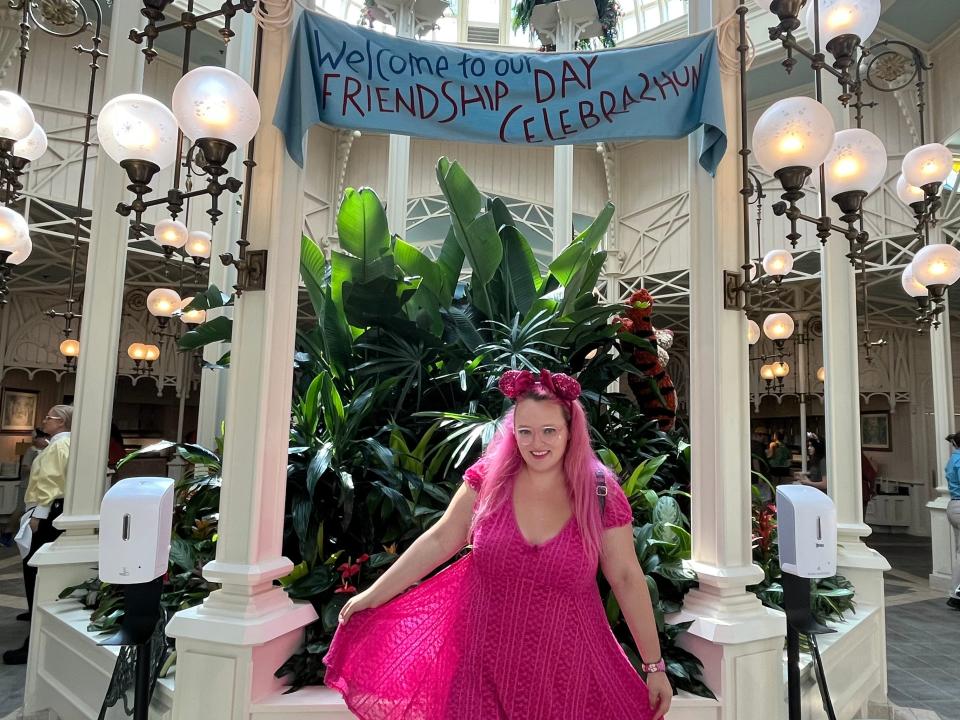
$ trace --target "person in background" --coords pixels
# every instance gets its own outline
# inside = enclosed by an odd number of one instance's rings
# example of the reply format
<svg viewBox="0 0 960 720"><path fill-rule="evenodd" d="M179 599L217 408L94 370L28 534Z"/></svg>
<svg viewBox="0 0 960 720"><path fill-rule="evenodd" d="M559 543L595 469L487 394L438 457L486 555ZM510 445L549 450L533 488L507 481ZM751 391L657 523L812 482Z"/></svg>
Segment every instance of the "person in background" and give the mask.
<svg viewBox="0 0 960 720"><path fill-rule="evenodd" d="M880 472L861 449L862 487L863 516L865 519L867 512L867 508L870 500L877 495L876 483Z"/></svg>
<svg viewBox="0 0 960 720"><path fill-rule="evenodd" d="M808 456L807 473L796 473L795 478L801 484L815 487L825 493L827 492L826 461L826 456L824 444L816 435L808 432L807 452Z"/></svg>
<svg viewBox="0 0 960 720"><path fill-rule="evenodd" d="M124 443L124 439L121 432L115 423L111 423L110 436L110 440L108 450L108 468L115 470L118 462L124 458L126 454Z"/></svg>
<svg viewBox="0 0 960 720"><path fill-rule="evenodd" d="M38 455L47 445L49 441L49 435L40 428L35 428L33 432L32 443L23 455L20 462L19 481L15 511L10 515L0 544L11 547L14 543L13 538L19 528L24 499L29 479L30 472L33 462Z"/></svg>
<svg viewBox="0 0 960 720"><path fill-rule="evenodd" d="M792 461L792 453L790 449L783 441L783 433L778 431L773 433L772 439L766 450L766 454L773 482L780 484L789 474Z"/></svg>
<svg viewBox="0 0 960 720"><path fill-rule="evenodd" d="M950 434L946 439L951 445L951 454L946 466L945 471L950 498L947 508L947 518L953 528L954 542L954 549L953 572L951 584L951 593L947 602L950 607L960 610L960 431Z"/></svg>
<svg viewBox="0 0 960 720"><path fill-rule="evenodd" d="M63 499L65 491L73 408L67 405L56 405L49 410L42 423L42 430L50 436L49 444L37 456L32 465L25 500L26 511L21 522L22 537L29 534L30 542L22 563L29 612L17 618L28 620L32 616L37 570L29 564L33 556L43 545L56 539L61 533L52 523L63 512ZM29 636L20 648L3 652L3 662L8 665L18 665L27 663Z"/></svg>

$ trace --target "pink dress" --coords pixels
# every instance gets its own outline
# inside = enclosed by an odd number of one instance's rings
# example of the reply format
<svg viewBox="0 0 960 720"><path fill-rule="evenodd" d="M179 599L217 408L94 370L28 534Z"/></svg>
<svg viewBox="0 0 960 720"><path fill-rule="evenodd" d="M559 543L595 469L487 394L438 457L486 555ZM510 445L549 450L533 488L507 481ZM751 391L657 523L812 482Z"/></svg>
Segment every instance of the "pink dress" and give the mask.
<svg viewBox="0 0 960 720"><path fill-rule="evenodd" d="M341 692L354 715L363 720L645 720L652 718L647 689L620 647L608 625L596 581L597 559L586 555L574 518L554 537L541 545L531 545L521 536L511 501L476 530L472 552L431 578L380 607L357 614L337 631L325 660L327 685ZM633 522L629 502L616 482L609 484L604 527L623 526ZM477 490L482 482L483 467L480 462L467 470L465 480Z"/></svg>

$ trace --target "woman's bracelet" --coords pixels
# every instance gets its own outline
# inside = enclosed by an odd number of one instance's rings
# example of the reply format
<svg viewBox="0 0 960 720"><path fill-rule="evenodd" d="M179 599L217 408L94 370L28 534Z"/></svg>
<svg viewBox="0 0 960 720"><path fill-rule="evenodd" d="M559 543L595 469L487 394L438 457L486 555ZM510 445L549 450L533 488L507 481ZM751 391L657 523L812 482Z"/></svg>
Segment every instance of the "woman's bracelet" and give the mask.
<svg viewBox="0 0 960 720"><path fill-rule="evenodd" d="M665 662L662 658L654 663L641 663L641 669L646 674L661 672L661 673L666 672L666 667Z"/></svg>

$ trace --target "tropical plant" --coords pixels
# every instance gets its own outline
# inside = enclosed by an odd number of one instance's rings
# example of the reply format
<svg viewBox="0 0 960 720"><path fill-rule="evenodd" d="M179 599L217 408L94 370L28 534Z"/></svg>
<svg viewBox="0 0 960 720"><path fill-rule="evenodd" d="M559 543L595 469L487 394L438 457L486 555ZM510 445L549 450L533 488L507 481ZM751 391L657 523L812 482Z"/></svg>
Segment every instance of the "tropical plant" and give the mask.
<svg viewBox="0 0 960 720"><path fill-rule="evenodd" d="M596 9L602 32L599 39L602 46L608 48L615 47L619 28L618 27L622 13L619 4L616 0L595 0ZM513 6L513 12L512 25L514 30L526 30L530 29L534 7L538 5L545 5L556 0L517 0ZM590 49L591 43L589 39L577 41L576 47L583 50ZM556 46L550 46L551 50Z"/></svg>

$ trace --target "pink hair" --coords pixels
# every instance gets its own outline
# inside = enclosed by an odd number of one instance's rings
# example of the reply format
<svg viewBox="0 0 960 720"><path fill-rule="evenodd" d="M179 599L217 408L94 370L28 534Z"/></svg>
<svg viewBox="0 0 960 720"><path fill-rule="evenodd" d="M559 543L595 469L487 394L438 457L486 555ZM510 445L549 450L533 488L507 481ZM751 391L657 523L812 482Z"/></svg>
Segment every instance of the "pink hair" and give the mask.
<svg viewBox="0 0 960 720"><path fill-rule="evenodd" d="M596 489L596 471L604 472L607 483L616 482L609 470L598 459L591 446L588 425L583 407L579 401L563 401L537 384L534 389L521 395L517 400L529 399L556 403L563 410L568 426L568 440L563 461L564 472L573 513L588 556L598 557L600 553L602 525ZM514 431L515 404L504 416L499 429L484 454L484 477L479 496L478 504L471 526L471 534L487 518L507 502L512 502L513 482L523 463Z"/></svg>

